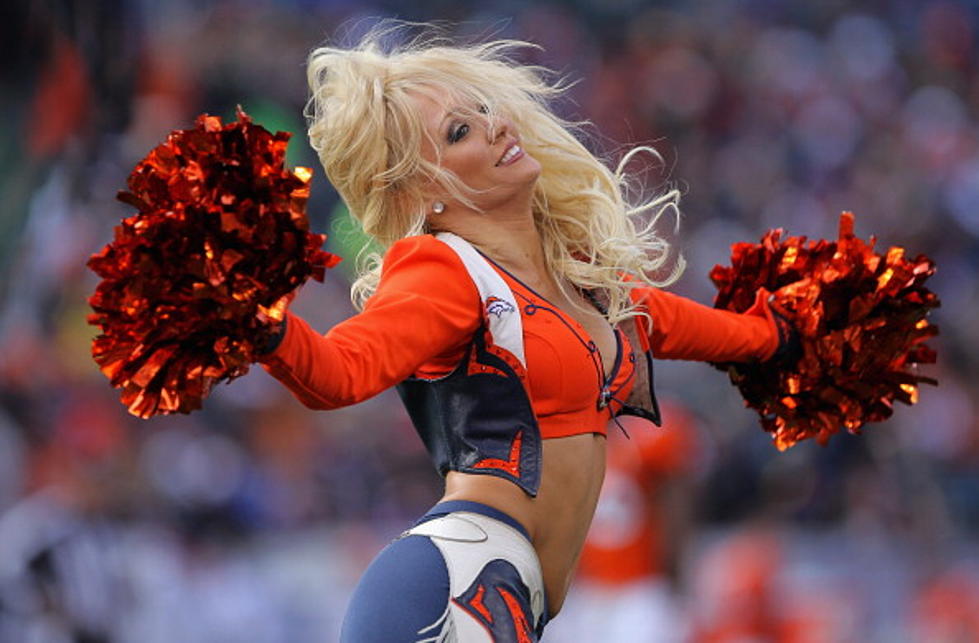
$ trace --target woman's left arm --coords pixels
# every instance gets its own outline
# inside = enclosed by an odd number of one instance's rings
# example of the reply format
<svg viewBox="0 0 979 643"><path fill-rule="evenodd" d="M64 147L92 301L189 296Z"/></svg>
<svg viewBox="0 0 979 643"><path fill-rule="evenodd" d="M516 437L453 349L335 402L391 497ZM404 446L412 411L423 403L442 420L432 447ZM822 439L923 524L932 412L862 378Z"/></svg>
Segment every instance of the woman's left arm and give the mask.
<svg viewBox="0 0 979 643"><path fill-rule="evenodd" d="M650 337L653 355L658 358L717 362L769 360L787 340L784 324L779 324L767 301L769 293L761 288L751 308L741 314L712 308L675 294L652 287L643 286L632 289L633 301L645 307L652 319L651 333L648 320L641 318L640 323Z"/></svg>

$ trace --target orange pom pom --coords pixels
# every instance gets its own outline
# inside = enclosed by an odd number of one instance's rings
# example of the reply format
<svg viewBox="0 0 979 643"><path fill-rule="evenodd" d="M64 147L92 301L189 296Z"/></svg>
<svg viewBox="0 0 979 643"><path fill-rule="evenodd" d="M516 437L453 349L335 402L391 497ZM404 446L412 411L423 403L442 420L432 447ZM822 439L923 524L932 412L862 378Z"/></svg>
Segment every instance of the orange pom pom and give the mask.
<svg viewBox="0 0 979 643"><path fill-rule="evenodd" d="M320 249L326 236L309 232L305 210L311 172L303 167L290 172L283 167L289 133L272 134L255 123L239 108L237 121L223 126L218 117L201 115L193 129L175 131L135 167L119 199L139 209L115 228L115 239L87 263L103 279L89 301L93 309L88 322L102 328L92 347L93 357L113 386L122 388L121 400L135 416L143 417L197 409L216 382L242 376L281 322L273 313L282 299L312 276L322 282L325 270L341 260Z"/></svg>
<svg viewBox="0 0 979 643"><path fill-rule="evenodd" d="M865 423L888 419L895 399L911 405L917 401L919 383L938 383L915 372L916 364L935 362L935 352L923 342L939 332L926 318L930 310L941 305L936 295L922 284L935 272L935 263L923 254L909 260L902 248L892 247L883 256L873 251L875 239L865 242L853 235L853 214L842 213L838 240L809 242L803 237L782 238L782 229L768 231L758 244L739 243L732 246L732 266L716 266L709 275L719 290L714 307L740 312L750 307L760 286L772 291L771 306L795 325L802 351L797 363L719 364L727 370L749 406L759 411L763 428L771 433L780 451L803 439L815 437L823 444L842 427L856 434Z"/></svg>

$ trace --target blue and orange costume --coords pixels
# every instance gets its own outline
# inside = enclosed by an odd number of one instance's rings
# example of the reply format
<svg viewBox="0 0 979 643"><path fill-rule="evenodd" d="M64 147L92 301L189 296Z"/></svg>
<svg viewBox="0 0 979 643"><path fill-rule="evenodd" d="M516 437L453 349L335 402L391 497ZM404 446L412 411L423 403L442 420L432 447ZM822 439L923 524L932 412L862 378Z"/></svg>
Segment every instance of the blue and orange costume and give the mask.
<svg viewBox="0 0 979 643"><path fill-rule="evenodd" d="M586 433L605 434L607 421L622 413L660 421L652 386L652 357L708 361L741 361L770 359L784 339L784 330L760 294L754 306L744 314L716 310L652 287L638 286L631 291L632 299L649 315L636 317L616 327L617 353L612 370L605 374L598 350L578 322L452 234L410 236L394 244L386 253L379 285L361 312L322 335L290 313L281 343L261 360L266 368L310 408L331 409L359 402L395 385L439 472L455 471L499 476L535 496L540 485L542 440ZM439 505L375 559L355 593L342 640L431 641L454 640L449 608L464 610L487 631L490 641L533 641L546 620L537 569L507 560L490 560L462 583L447 572L454 567L446 543L460 541L434 532L436 524L455 534L480 533L496 530L526 541L526 532L510 516L482 504L456 501ZM378 607L384 593L418 598L414 606ZM358 618L358 602L372 613ZM373 639L366 629L388 633ZM600 295L592 299L601 308Z"/></svg>

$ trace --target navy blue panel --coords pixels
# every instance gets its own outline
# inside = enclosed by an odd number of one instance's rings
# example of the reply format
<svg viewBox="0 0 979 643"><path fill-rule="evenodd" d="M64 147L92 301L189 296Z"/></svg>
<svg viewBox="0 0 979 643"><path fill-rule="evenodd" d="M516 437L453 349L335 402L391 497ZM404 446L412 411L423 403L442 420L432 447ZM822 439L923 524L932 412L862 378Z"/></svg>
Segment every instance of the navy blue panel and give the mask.
<svg viewBox="0 0 979 643"><path fill-rule="evenodd" d="M449 575L443 558L437 547L426 537L413 535L396 540L385 548L372 562L356 587L347 610L340 636L341 643L405 643L418 641L418 632L436 622L445 611L449 601ZM437 628L424 636L433 636Z"/></svg>
<svg viewBox="0 0 979 643"><path fill-rule="evenodd" d="M644 351L648 379L649 401L650 408L646 409L639 407L630 405L624 402L620 401L622 407L616 415L630 415L640 417L648 420L652 422L657 426L662 426L662 420L661 413L656 396L654 385L654 376L653 357L651 351Z"/></svg>
<svg viewBox="0 0 979 643"><path fill-rule="evenodd" d="M537 636L534 630L534 617L531 607L529 591L521 579L516 568L508 561L497 559L488 563L466 591L454 598L455 602L477 619L492 635L494 643L533 643L537 641Z"/></svg>
<svg viewBox="0 0 979 643"><path fill-rule="evenodd" d="M430 380L411 378L399 384L397 389L415 426L439 470L443 475L450 470L498 476L514 482L530 495L536 496L540 482L542 455L540 429L529 398L519 377L505 360L485 350L484 328L476 332L470 351L454 371L445 377ZM470 372L470 360L477 366ZM479 366L488 367L484 372Z"/></svg>

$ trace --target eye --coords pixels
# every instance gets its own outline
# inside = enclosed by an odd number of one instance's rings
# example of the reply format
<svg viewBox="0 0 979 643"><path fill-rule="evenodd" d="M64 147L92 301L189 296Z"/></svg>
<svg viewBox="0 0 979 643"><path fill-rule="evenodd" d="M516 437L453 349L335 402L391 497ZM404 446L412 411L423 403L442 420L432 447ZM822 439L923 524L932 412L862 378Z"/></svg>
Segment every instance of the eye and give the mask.
<svg viewBox="0 0 979 643"><path fill-rule="evenodd" d="M470 126L466 123L458 123L460 124L455 124L449 129L448 138L449 143L456 143L467 135L470 130Z"/></svg>

